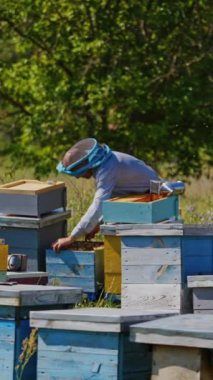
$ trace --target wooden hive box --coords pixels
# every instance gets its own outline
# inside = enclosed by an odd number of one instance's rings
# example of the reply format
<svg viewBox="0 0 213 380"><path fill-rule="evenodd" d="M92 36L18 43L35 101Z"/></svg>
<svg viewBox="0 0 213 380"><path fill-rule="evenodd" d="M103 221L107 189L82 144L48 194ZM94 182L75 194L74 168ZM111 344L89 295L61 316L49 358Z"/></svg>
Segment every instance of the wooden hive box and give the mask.
<svg viewBox="0 0 213 380"><path fill-rule="evenodd" d="M0 282L4 282L6 279L7 268L8 250L8 245L6 244L4 239L1 239L0 242Z"/></svg>
<svg viewBox="0 0 213 380"><path fill-rule="evenodd" d="M112 299L116 298L120 298L121 290L121 240L119 236L115 236L105 235L104 238L104 291L107 298Z"/></svg>
<svg viewBox="0 0 213 380"><path fill-rule="evenodd" d="M188 276L188 287L192 289L193 293L193 309L194 313L196 313L213 314L213 275L203 275L198 276Z"/></svg>
<svg viewBox="0 0 213 380"><path fill-rule="evenodd" d="M41 312L31 312L30 317L30 321L31 327L38 328L38 347L37 380L75 380L79 379L114 380L147 380L150 378L151 366L151 351L148 345L139 345L129 342L129 325L136 322L152 320L169 314L159 312L155 314L142 312L131 312L113 308L82 308L72 310Z"/></svg>
<svg viewBox="0 0 213 380"><path fill-rule="evenodd" d="M213 373L213 315L184 314L184 315L172 316L155 321L136 324L130 327L130 340L139 344L152 344L153 349L152 372L151 380L177 380L181 379L192 380L211 380Z"/></svg>
<svg viewBox="0 0 213 380"><path fill-rule="evenodd" d="M56 182L44 182L33 180L21 180L1 185L0 188L0 213L8 215L30 216L39 217L56 209L61 208L65 209L67 201L66 198L66 190L65 183L60 181Z"/></svg>
<svg viewBox="0 0 213 380"><path fill-rule="evenodd" d="M103 252L103 243L95 242L86 242L80 241L72 244L69 249L63 250L58 253L51 249L46 249L46 266L48 274L48 280L49 284L53 284L69 286L77 286L81 287L90 300L94 300L98 298L103 287L104 275L104 271L103 267L104 263Z"/></svg>
<svg viewBox="0 0 213 380"><path fill-rule="evenodd" d="M191 292L184 283L182 273L181 239L183 235L183 226L180 222L175 224L171 223L165 224L160 223L151 225L139 224L102 225L101 230L106 236L113 234L121 239L121 306L124 308L131 308L156 311L157 310L170 309L178 313L192 310L192 303Z"/></svg>
<svg viewBox="0 0 213 380"><path fill-rule="evenodd" d="M47 215L40 218L32 217L23 217L0 215L0 238L4 238L9 247L9 253L18 253L27 255L27 271L46 271L45 254L46 249L49 248L54 241L61 237L66 236L67 232L67 220L70 216L70 211L59 211L61 210L52 212Z"/></svg>
<svg viewBox="0 0 213 380"><path fill-rule="evenodd" d="M182 250L183 263L182 267L183 271L183 280L187 285L187 276L200 275L209 275L213 274L213 224L206 225L196 224L183 224Z"/></svg>
<svg viewBox="0 0 213 380"><path fill-rule="evenodd" d="M15 366L18 364L19 356L22 351L22 343L25 338L29 338L31 331L29 324L29 314L30 310L43 310L72 307L77 303L81 301L82 295L82 291L80 288L60 287L56 287L37 285L0 285L0 373L1 380L17 380L15 372ZM36 380L36 354L31 359L24 372L22 380Z"/></svg>
<svg viewBox="0 0 213 380"><path fill-rule="evenodd" d="M103 202L103 217L104 223L155 223L170 219L178 219L179 208L178 201L178 196L175 195L166 197L162 195L148 194L142 195L137 195L115 198L108 200Z"/></svg>

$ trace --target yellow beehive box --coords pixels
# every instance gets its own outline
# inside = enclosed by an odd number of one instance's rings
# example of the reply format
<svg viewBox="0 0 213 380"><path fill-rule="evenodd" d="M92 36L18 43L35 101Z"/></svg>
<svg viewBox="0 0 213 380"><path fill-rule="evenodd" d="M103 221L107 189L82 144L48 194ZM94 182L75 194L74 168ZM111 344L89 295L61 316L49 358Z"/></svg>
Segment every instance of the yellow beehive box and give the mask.
<svg viewBox="0 0 213 380"><path fill-rule="evenodd" d="M120 237L116 236L106 235L104 237L104 283L105 293L116 294L121 294L121 241Z"/></svg>
<svg viewBox="0 0 213 380"><path fill-rule="evenodd" d="M2 271L6 272L7 271L7 267L8 251L8 245L6 244L5 243L4 239L0 239L0 269L1 273Z"/></svg>

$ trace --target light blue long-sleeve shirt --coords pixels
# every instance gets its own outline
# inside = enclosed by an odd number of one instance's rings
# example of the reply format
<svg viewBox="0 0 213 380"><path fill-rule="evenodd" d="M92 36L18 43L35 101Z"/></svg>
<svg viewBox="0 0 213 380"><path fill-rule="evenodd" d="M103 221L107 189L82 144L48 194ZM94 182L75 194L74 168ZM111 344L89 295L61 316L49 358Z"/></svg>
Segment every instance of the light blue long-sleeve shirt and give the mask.
<svg viewBox="0 0 213 380"><path fill-rule="evenodd" d="M96 183L96 190L93 201L87 211L73 230L71 236L77 238L83 235L85 235L92 231L102 218L102 205L103 201L116 196L121 196L136 193L144 193L150 190L150 180L155 180L160 178L155 171L141 160L127 154L113 151L109 158L101 165L95 171L93 175Z"/></svg>

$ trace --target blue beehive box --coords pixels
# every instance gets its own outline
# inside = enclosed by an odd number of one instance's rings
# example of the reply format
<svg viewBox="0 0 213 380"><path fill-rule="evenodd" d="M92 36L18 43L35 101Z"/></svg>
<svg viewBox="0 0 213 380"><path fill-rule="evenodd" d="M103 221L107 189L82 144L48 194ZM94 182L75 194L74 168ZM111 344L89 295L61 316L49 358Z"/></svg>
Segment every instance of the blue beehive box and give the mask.
<svg viewBox="0 0 213 380"><path fill-rule="evenodd" d="M178 201L178 196L174 195L166 197L162 195L150 194L145 194L141 195L136 195L125 197L114 198L103 202L103 219L105 223L155 223L170 219L174 220L178 219L179 206Z"/></svg>
<svg viewBox="0 0 213 380"><path fill-rule="evenodd" d="M22 351L22 343L25 338L29 338L31 331L29 324L29 314L30 310L61 309L71 307L80 302L82 297L82 291L80 288L60 287L55 287L39 285L0 285L0 376L1 380L16 380L15 366L19 364L19 356ZM36 380L36 354L30 359L29 363L23 373L22 380Z"/></svg>
<svg viewBox="0 0 213 380"><path fill-rule="evenodd" d="M80 241L72 244L70 248L66 250L63 250L58 253L51 249L46 249L46 268L47 268L49 284L63 285L68 286L77 286L81 287L90 300L95 300L99 295L103 287L104 276L103 261L103 255L104 251L103 247L103 243L95 242L86 242Z"/></svg>
<svg viewBox="0 0 213 380"><path fill-rule="evenodd" d="M183 225L182 250L182 261L183 279L185 284L187 284L187 276L200 275L213 275L213 224L206 225L196 224L186 224Z"/></svg>
<svg viewBox="0 0 213 380"><path fill-rule="evenodd" d="M99 380L146 380L150 379L151 369L151 351L150 346L133 344L129 340L129 325L138 322L146 321L161 317L168 314L164 312L154 313L140 311L138 312L113 308L80 308L72 310L41 312L31 312L30 317L30 323L32 327L38 328L38 347L37 380L62 380L92 379Z"/></svg>
<svg viewBox="0 0 213 380"><path fill-rule="evenodd" d="M45 264L45 250L56 240L61 237L66 236L67 232L67 220L71 214L70 210L62 211L64 210L56 210L40 218L36 217L21 217L9 215L4 215L0 214L0 239L4 238L9 247L9 253L19 253L27 255L27 271L46 271Z"/></svg>

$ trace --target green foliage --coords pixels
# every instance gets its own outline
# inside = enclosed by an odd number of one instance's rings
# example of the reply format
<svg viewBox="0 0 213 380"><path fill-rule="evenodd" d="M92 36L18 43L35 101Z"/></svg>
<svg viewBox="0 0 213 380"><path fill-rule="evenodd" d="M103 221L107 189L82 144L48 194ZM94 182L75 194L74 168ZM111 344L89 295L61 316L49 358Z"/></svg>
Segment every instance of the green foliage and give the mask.
<svg viewBox="0 0 213 380"><path fill-rule="evenodd" d="M170 162L167 169L170 175L199 173L204 155L210 163L212 145L210 80L211 2L207 0L151 1L132 0L128 1L92 0L79 1L31 0L1 0L0 9L0 31L1 35L0 50L0 90L1 104L0 124L4 133L4 144L0 145L1 152L12 154L15 164L33 166L37 175L45 174L54 168L61 154L80 138L93 136L108 144L113 148L131 153L146 160L160 170L163 162Z"/></svg>

